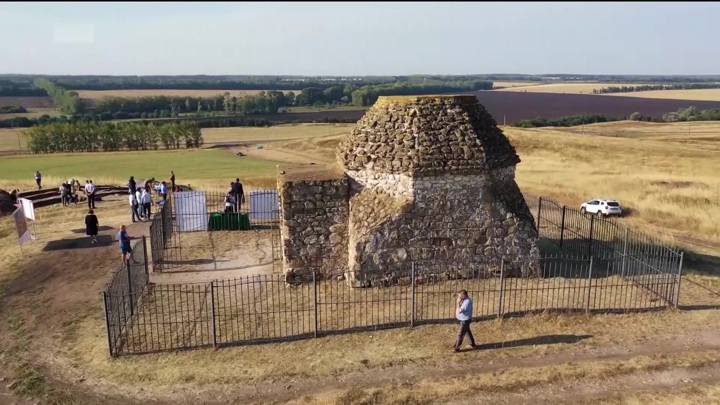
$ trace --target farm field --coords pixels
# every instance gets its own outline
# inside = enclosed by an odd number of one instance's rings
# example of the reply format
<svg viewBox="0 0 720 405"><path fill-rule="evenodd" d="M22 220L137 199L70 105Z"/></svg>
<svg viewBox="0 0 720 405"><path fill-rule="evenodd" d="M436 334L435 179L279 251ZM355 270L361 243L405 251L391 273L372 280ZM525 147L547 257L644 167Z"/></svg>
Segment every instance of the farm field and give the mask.
<svg viewBox="0 0 720 405"><path fill-rule="evenodd" d="M0 106L21 106L27 108L54 108L54 100L50 97L0 97Z"/></svg>
<svg viewBox="0 0 720 405"><path fill-rule="evenodd" d="M240 96L258 94L263 90L193 90L171 89L133 89L131 90L82 90L78 91L80 98L85 99L93 100L97 101L105 97L140 97L159 96L182 97L212 97L222 95L227 92L234 96ZM297 95L302 91L294 91Z"/></svg>
<svg viewBox="0 0 720 405"><path fill-rule="evenodd" d="M720 321L720 310L713 309L618 315L542 315L472 324L482 348L448 357L457 325L440 325L322 337L303 341L109 359L99 294L118 259L115 243L90 248L48 250L49 241L72 242L81 239L85 206L49 207L37 210L40 240L26 244L21 255L11 219L0 218L0 282L5 310L0 327L6 349L16 364L20 387L29 395L73 396L75 403L112 405L125 403L192 404L214 402L337 405L364 404L420 404L531 403L539 396L568 394L579 402L676 404L683 398L697 399L718 398L717 388L703 384L707 375L716 375L720 358L720 336L714 326ZM522 159L517 170L518 183L526 197L543 195L573 206L596 195L617 197L632 213L625 221L654 230L660 236L689 235L720 248L720 164L716 158L720 135L720 122L694 122L687 136L688 123L654 124L633 121L586 125L582 135L577 128L504 129ZM40 164L48 182L69 176L93 178L97 182L125 182L129 174L162 178L173 168L179 183L210 190L224 190L231 178L240 177L249 188L274 187L276 169L286 163L332 162L335 145L353 125L304 124L258 128L224 128L204 130L205 141L217 144L240 142L248 146L194 150L2 157L0 161L0 188L32 186L34 166ZM682 282L681 305L714 305L720 300L690 282L720 290L720 279L716 275L686 274ZM100 223L113 228L100 233L110 239L128 219L126 198L98 203ZM599 402L589 386L608 391L623 385L623 392ZM692 389L679 391L661 382L693 379ZM132 236L147 234L146 222L129 226ZM233 153L243 147L248 156L240 158Z"/></svg>
<svg viewBox="0 0 720 405"><path fill-rule="evenodd" d="M593 90L598 90L605 87L616 86L637 86L637 83L620 83L576 82L539 83L537 84L531 83L524 85L520 82L510 82L512 86L503 86L506 87L495 91L525 92L548 93L588 94L592 94Z"/></svg>
<svg viewBox="0 0 720 405"><path fill-rule="evenodd" d="M711 101L720 101L720 89L690 89L688 90L667 90L647 91L623 93L616 93L606 94L606 96L619 96L634 97L652 99L665 99L688 100Z"/></svg>

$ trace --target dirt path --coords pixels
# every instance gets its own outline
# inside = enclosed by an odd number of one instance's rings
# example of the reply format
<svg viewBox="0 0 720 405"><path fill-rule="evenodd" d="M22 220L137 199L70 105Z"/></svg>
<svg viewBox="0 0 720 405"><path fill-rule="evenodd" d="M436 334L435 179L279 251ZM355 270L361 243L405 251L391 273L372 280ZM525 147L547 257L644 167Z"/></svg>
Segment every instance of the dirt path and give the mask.
<svg viewBox="0 0 720 405"><path fill-rule="evenodd" d="M448 361L439 364L394 366L379 370L375 369L364 372L346 373L342 375L310 380L295 379L275 380L247 387L239 387L225 394L238 399L242 403L281 403L311 395L320 395L324 393L355 388L366 389L396 386L409 383L416 384L424 380L439 380L476 374L493 373L513 369L565 364L569 362L578 363L594 361L619 361L628 360L636 357L662 354L668 356L703 352L711 350L720 350L720 330L684 336L668 336L655 338L641 345L623 346L602 346L586 350L570 350L556 355L536 356L524 359L515 359L493 363L464 361L461 353L448 352ZM485 344L484 350L504 350ZM207 388L211 392L221 387Z"/></svg>
<svg viewBox="0 0 720 405"><path fill-rule="evenodd" d="M550 384L542 386L519 390L515 392L498 394L479 394L464 398L445 401L444 405L473 405L484 403L515 405L533 404L586 403L618 396L621 397L646 392L656 393L674 391L680 388L696 387L706 384L717 384L720 380L720 366L715 365L696 369L676 368L660 371L636 373L629 379L627 375L588 382L578 382Z"/></svg>

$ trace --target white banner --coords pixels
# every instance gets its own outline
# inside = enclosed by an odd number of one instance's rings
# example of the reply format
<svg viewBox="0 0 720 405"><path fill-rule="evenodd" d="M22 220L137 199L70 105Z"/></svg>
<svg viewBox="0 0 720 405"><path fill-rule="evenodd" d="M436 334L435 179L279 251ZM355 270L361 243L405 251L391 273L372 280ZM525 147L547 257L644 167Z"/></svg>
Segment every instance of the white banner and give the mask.
<svg viewBox="0 0 720 405"><path fill-rule="evenodd" d="M250 221L265 220L272 220L277 218L278 214L278 198L276 190L265 190L261 191L254 191L250 192L250 198L249 217Z"/></svg>
<svg viewBox="0 0 720 405"><path fill-rule="evenodd" d="M179 232L202 231L208 231L208 217L206 200L206 196L205 192L197 191L187 191L183 192L174 193L173 196L175 206L176 222Z"/></svg>
<svg viewBox="0 0 720 405"><path fill-rule="evenodd" d="M25 216L25 218L30 220L35 221L34 209L34 205L32 201L28 199L23 198L19 198L18 201L20 204L24 212Z"/></svg>
<svg viewBox="0 0 720 405"><path fill-rule="evenodd" d="M27 227L26 215L23 211L22 206L14 211L13 216L15 221L16 227L18 234L19 242L21 245L30 240L31 240L32 236Z"/></svg>

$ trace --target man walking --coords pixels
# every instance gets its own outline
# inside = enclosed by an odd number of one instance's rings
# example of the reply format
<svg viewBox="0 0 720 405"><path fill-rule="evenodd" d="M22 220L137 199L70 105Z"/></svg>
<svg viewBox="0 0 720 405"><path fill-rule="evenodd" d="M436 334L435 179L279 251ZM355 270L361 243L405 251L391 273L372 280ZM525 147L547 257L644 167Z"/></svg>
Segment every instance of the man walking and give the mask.
<svg viewBox="0 0 720 405"><path fill-rule="evenodd" d="M176 190L175 176L174 171L169 172L171 173L170 179L171 185L171 192L173 192L173 194Z"/></svg>
<svg viewBox="0 0 720 405"><path fill-rule="evenodd" d="M121 253L121 260L124 266L125 262L130 259L132 251L131 246L131 238L127 233L125 225L121 225L120 232L116 235L119 242L119 246Z"/></svg>
<svg viewBox="0 0 720 405"><path fill-rule="evenodd" d="M87 195L88 203L88 207L91 209L95 209L95 186L92 182L92 180L87 180L86 182L85 191Z"/></svg>
<svg viewBox="0 0 720 405"><path fill-rule="evenodd" d="M238 177L234 183L231 183L232 190L235 197L236 211L236 212L240 213L241 206L244 199L244 192L243 187Z"/></svg>
<svg viewBox="0 0 720 405"><path fill-rule="evenodd" d="M163 201L166 201L167 197L167 191L168 193L167 186L167 185L165 181L162 181L160 187L160 193L162 196Z"/></svg>
<svg viewBox="0 0 720 405"><path fill-rule="evenodd" d="M149 189L143 189L142 194L142 200L144 214L147 219L150 219L152 202L152 197L150 192Z"/></svg>
<svg viewBox="0 0 720 405"><path fill-rule="evenodd" d="M35 180L39 190L40 188L41 190L41 177L42 177L40 172L38 171L36 171L35 176Z"/></svg>
<svg viewBox="0 0 720 405"><path fill-rule="evenodd" d="M137 188L136 192L134 193L136 200L138 204L137 207L137 211L138 217L144 217L144 208L142 204L142 190L141 188Z"/></svg>
<svg viewBox="0 0 720 405"><path fill-rule="evenodd" d="M137 189L136 181L134 180L134 176L131 176L128 183L129 190L131 194L135 194L135 193Z"/></svg>
<svg viewBox="0 0 720 405"><path fill-rule="evenodd" d="M135 223L137 217L137 221L142 221L139 215L138 210L139 203L134 192L129 194L129 201L131 212L131 218L133 223Z"/></svg>
<svg viewBox="0 0 720 405"><path fill-rule="evenodd" d="M470 299L466 290L461 290L458 295L456 309L456 318L460 321L460 325L454 349L455 352L459 352L465 336L467 333L471 347L475 348L476 344L470 328L470 324L472 319L472 300Z"/></svg>
<svg viewBox="0 0 720 405"><path fill-rule="evenodd" d="M86 230L86 234L91 237L91 244L97 243L97 239L99 224L97 217L91 208L85 218Z"/></svg>

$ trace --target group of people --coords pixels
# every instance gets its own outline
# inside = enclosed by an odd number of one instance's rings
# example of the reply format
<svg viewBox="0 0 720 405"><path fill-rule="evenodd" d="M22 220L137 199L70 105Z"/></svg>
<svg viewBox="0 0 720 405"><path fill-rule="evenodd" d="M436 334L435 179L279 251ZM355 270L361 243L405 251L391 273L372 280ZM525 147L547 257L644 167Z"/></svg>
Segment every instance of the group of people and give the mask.
<svg viewBox="0 0 720 405"><path fill-rule="evenodd" d="M79 200L80 182L75 179L69 179L60 186L59 191L61 198L61 202L63 206L67 206L71 204L77 205ZM83 189L83 191L87 199L89 209L95 209L96 191L96 187L91 180L86 180L86 183Z"/></svg>
<svg viewBox="0 0 720 405"><path fill-rule="evenodd" d="M226 194L225 199L225 206L224 213L239 213L243 203L245 202L244 190L242 184L237 177L235 181L230 183L230 187Z"/></svg>

